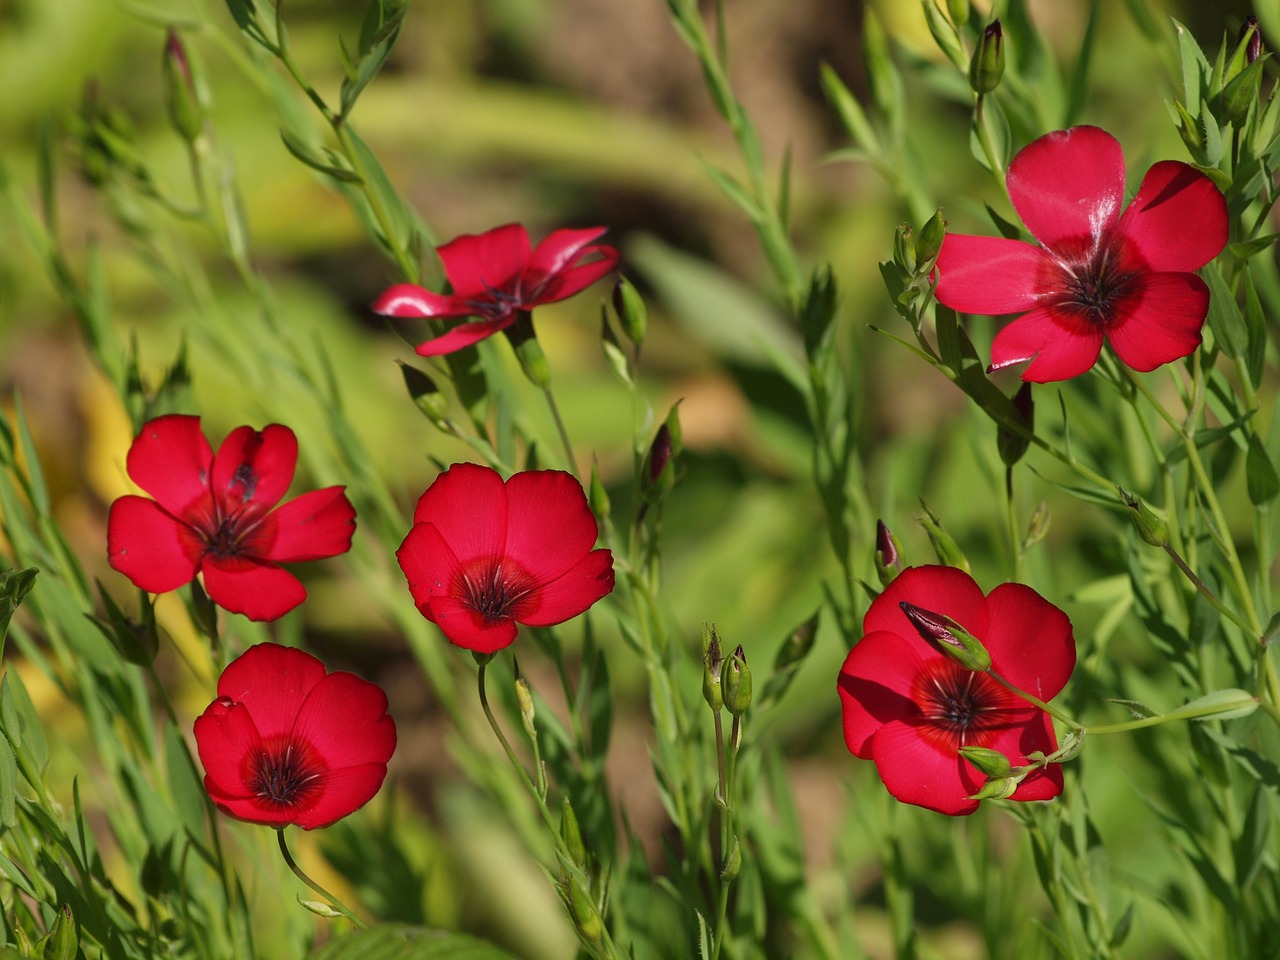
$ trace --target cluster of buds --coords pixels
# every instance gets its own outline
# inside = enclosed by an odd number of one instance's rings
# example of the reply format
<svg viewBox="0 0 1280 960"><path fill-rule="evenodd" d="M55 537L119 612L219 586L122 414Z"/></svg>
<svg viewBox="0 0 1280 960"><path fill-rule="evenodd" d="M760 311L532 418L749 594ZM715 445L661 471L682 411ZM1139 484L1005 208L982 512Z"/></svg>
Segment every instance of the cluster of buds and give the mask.
<svg viewBox="0 0 1280 960"><path fill-rule="evenodd" d="M751 671L747 664L744 648L740 644L727 659L722 655L718 634L714 625L705 625L703 632L703 697L714 712L726 709L734 718L743 716L751 702L753 690Z"/></svg>

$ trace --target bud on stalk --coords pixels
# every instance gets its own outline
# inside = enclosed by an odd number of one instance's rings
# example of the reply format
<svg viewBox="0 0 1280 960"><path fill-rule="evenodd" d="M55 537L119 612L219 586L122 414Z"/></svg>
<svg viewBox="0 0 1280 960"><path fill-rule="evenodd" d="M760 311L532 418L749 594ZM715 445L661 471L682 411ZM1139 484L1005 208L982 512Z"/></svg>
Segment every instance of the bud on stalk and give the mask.
<svg viewBox="0 0 1280 960"><path fill-rule="evenodd" d="M997 19L986 27L971 60L969 74L969 82L972 90L979 95L985 95L995 90L999 84L1005 65L1001 22Z"/></svg>
<svg viewBox="0 0 1280 960"><path fill-rule="evenodd" d="M165 99L170 122L179 135L190 144L195 142L202 133L204 118L185 49L176 28L169 28L162 65Z"/></svg>
<svg viewBox="0 0 1280 960"><path fill-rule="evenodd" d="M980 641L951 618L925 609L903 600L899 605L918 634L934 649L955 662L965 669L974 672L987 672L991 666L990 655Z"/></svg>
<svg viewBox="0 0 1280 960"><path fill-rule="evenodd" d="M740 717L749 706L752 698L752 679L750 670L747 664L743 647L739 644L723 669L727 671L723 680L723 702L726 709L735 717Z"/></svg>

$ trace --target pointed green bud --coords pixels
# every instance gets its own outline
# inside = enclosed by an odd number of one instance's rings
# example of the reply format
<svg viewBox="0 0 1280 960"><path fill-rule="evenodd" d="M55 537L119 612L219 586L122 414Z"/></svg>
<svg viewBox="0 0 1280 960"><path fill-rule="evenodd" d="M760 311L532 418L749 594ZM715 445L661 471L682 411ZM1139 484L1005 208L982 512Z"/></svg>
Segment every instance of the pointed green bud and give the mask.
<svg viewBox="0 0 1280 960"><path fill-rule="evenodd" d="M947 12L953 24L958 28L963 27L968 21L970 14L970 0L946 0Z"/></svg>
<svg viewBox="0 0 1280 960"><path fill-rule="evenodd" d="M749 707L752 697L752 681L751 672L747 664L743 647L739 644L723 669L723 702L726 709L735 717L740 717Z"/></svg>
<svg viewBox="0 0 1280 960"><path fill-rule="evenodd" d="M821 608L791 632L778 649L774 662L775 671L784 670L801 662L812 649L820 619Z"/></svg>
<svg viewBox="0 0 1280 960"><path fill-rule="evenodd" d="M1012 467L1024 456L1030 444L1030 438L1000 425L997 429L997 441L998 451L1002 461L1008 467ZM1030 432L1034 432L1034 405L1031 381L1023 381L1020 387L1013 397L1012 401L1018 424Z"/></svg>
<svg viewBox="0 0 1280 960"><path fill-rule="evenodd" d="M194 624L202 635L216 644L218 640L217 607L205 592L199 579L193 579L190 584L191 599L189 607Z"/></svg>
<svg viewBox="0 0 1280 960"><path fill-rule="evenodd" d="M679 457L682 450L682 432L678 416L679 400L671 408L665 421L659 428L646 456L641 477L641 488L646 500L655 501L663 499L674 488Z"/></svg>
<svg viewBox="0 0 1280 960"><path fill-rule="evenodd" d="M924 274L930 272L943 244L945 237L948 222L943 216L940 208L935 213L926 223L915 240L915 255L918 272Z"/></svg>
<svg viewBox="0 0 1280 960"><path fill-rule="evenodd" d="M593 460L591 476L588 491L588 502L592 512L601 528L605 528L609 523L611 515L611 503L610 498L600 476L597 463Z"/></svg>
<svg viewBox="0 0 1280 960"><path fill-rule="evenodd" d="M908 275L915 275L916 257L912 228L906 224L902 224L895 230L894 245L894 260Z"/></svg>
<svg viewBox="0 0 1280 960"><path fill-rule="evenodd" d="M529 684L519 673L518 663L515 667L516 674L514 683L516 700L521 714L522 725L530 739L536 739L536 728L534 723L536 714Z"/></svg>
<svg viewBox="0 0 1280 960"><path fill-rule="evenodd" d="M715 626L704 624L702 641L704 666L703 687L703 697L713 711L718 712L723 706L722 672L724 663Z"/></svg>
<svg viewBox="0 0 1280 960"><path fill-rule="evenodd" d="M528 379L541 389L546 390L550 387L551 379L549 365L536 337L530 311L522 310L517 312L517 318L513 324L502 331L514 349L523 371Z"/></svg>
<svg viewBox="0 0 1280 960"><path fill-rule="evenodd" d="M1006 755L995 750L977 746L961 746L958 752L986 776L994 778L1005 778L1010 776L1013 771L1012 763Z"/></svg>
<svg viewBox="0 0 1280 960"><path fill-rule="evenodd" d="M970 572L969 562L954 539L943 528L938 518L922 500L921 505L925 513L916 519L927 533L936 555L940 563Z"/></svg>
<svg viewBox="0 0 1280 960"><path fill-rule="evenodd" d="M996 90L1002 76L1005 64L1002 30L999 19L995 19L986 27L970 62L969 81L971 89L980 96Z"/></svg>
<svg viewBox="0 0 1280 960"><path fill-rule="evenodd" d="M629 340L637 347L641 346L647 334L647 309L643 299L633 284L624 277L619 277L612 294L612 302L623 331Z"/></svg>
<svg viewBox="0 0 1280 960"><path fill-rule="evenodd" d="M900 543L882 520L877 520L876 547L873 559L882 586L887 586L904 568Z"/></svg>
<svg viewBox="0 0 1280 960"><path fill-rule="evenodd" d="M722 880L731 880L737 877L740 870L742 861L741 846L737 836L732 836L730 849L720 874Z"/></svg>
<svg viewBox="0 0 1280 960"><path fill-rule="evenodd" d="M1250 106L1259 99L1264 61L1258 60L1251 63L1224 86L1219 99L1219 115L1224 117L1237 127L1241 126L1247 118Z"/></svg>
<svg viewBox="0 0 1280 960"><path fill-rule="evenodd" d="M416 367L398 361L407 391L414 403L434 425L441 426L447 423L449 408L448 400L431 377Z"/></svg>
<svg viewBox="0 0 1280 960"><path fill-rule="evenodd" d="M586 864L586 852L578 820L569 799L566 794L562 799L562 816L560 826L560 833L570 857L577 866L585 868Z"/></svg>
<svg viewBox="0 0 1280 960"><path fill-rule="evenodd" d="M169 28L162 65L165 99L170 123L187 143L194 143L202 133L204 120L204 111L199 101L190 63L178 32L173 28Z"/></svg>
<svg viewBox="0 0 1280 960"><path fill-rule="evenodd" d="M600 941L603 935L603 926L598 912L588 893L582 887L579 881L572 874L566 874L563 878L566 896L569 902L571 914L578 932L585 942L594 943Z"/></svg>
<svg viewBox="0 0 1280 960"><path fill-rule="evenodd" d="M1036 507L1029 521L1027 533L1022 546L1024 551L1038 543L1046 536L1050 526L1050 513L1045 502L1041 501Z"/></svg>
<svg viewBox="0 0 1280 960"><path fill-rule="evenodd" d="M1269 646L1274 644L1280 640L1280 611L1272 616L1261 638L1261 642L1263 646Z"/></svg>
<svg viewBox="0 0 1280 960"><path fill-rule="evenodd" d="M1175 98L1172 104L1177 115L1179 135L1193 156L1199 156L1205 145L1204 137L1200 124L1195 117L1192 117L1183 104Z"/></svg>
<svg viewBox="0 0 1280 960"><path fill-rule="evenodd" d="M1169 541L1169 529L1167 523L1153 512L1139 499L1131 495L1121 487L1116 487L1125 506L1130 512L1130 517L1140 537L1148 544L1158 547L1165 547Z"/></svg>
<svg viewBox="0 0 1280 960"><path fill-rule="evenodd" d="M974 800L1007 799L1015 793L1021 781L1021 777L1008 777L1006 778L990 779L974 794L968 798Z"/></svg>
<svg viewBox="0 0 1280 960"><path fill-rule="evenodd" d="M991 666L991 657L981 642L950 617L930 611L906 601L901 601L899 606L919 635L934 649L955 662L965 669L974 672L987 672Z"/></svg>
<svg viewBox="0 0 1280 960"><path fill-rule="evenodd" d="M74 917L69 904L64 904L59 910L53 924L48 933L38 944L42 951L39 955L46 960L74 960L78 949L78 937Z"/></svg>
<svg viewBox="0 0 1280 960"><path fill-rule="evenodd" d="M319 900L303 899L299 894L296 901L303 907L314 914L326 919L335 919L344 915L330 904Z"/></svg>

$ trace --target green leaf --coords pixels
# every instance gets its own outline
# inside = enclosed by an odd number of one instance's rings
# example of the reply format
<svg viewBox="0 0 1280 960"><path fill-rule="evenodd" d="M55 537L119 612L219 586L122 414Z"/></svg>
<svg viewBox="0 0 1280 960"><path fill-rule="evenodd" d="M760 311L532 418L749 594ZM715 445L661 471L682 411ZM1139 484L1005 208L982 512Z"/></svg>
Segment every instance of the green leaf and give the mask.
<svg viewBox="0 0 1280 960"><path fill-rule="evenodd" d="M1202 272L1210 290L1211 298L1208 313L1208 322L1223 353L1234 359L1242 355L1248 346L1248 333L1243 315L1224 279L1217 263L1209 263Z"/></svg>
<svg viewBox="0 0 1280 960"><path fill-rule="evenodd" d="M1179 46L1179 56L1183 82L1183 99L1190 114L1197 117L1200 113L1202 84L1210 71L1209 63L1188 28L1178 21L1174 20Z"/></svg>
<svg viewBox="0 0 1280 960"><path fill-rule="evenodd" d="M1251 502L1256 506L1270 503L1280 492L1280 479L1259 436L1255 433L1250 435L1248 451L1246 459L1246 477L1248 493Z"/></svg>
<svg viewBox="0 0 1280 960"><path fill-rule="evenodd" d="M398 925L384 925L373 928L359 930L330 942L311 956L309 960L514 960L511 955L486 942L469 936Z"/></svg>
<svg viewBox="0 0 1280 960"><path fill-rule="evenodd" d="M1241 889L1246 888L1256 877L1266 858L1273 814L1273 806L1268 792L1260 783L1256 788L1239 835L1233 844L1233 857L1235 865L1236 884Z"/></svg>
<svg viewBox="0 0 1280 960"><path fill-rule="evenodd" d="M0 826L11 829L17 825L16 803L17 799L18 771L17 763L13 748L6 737L0 735Z"/></svg>
<svg viewBox="0 0 1280 960"><path fill-rule="evenodd" d="M877 157L883 152L877 136L863 108L839 76L830 65L824 63L821 67L821 83L828 99L832 104L846 131L858 147L872 157Z"/></svg>
<svg viewBox="0 0 1280 960"><path fill-rule="evenodd" d="M286 129L282 127L279 132L285 147L294 157L307 166L336 180L349 183L358 184L363 183L362 179L353 171L335 166L313 152L311 148Z"/></svg>
<svg viewBox="0 0 1280 960"><path fill-rule="evenodd" d="M7 635L8 626L14 613L34 584L38 570L33 567L20 570L10 570L0 574L0 652L3 652L4 640Z"/></svg>

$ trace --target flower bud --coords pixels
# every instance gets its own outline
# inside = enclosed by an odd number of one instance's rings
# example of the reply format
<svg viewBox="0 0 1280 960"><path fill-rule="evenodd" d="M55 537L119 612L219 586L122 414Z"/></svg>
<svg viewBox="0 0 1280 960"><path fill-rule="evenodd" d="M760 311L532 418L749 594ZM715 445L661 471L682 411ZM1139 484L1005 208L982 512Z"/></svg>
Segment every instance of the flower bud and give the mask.
<svg viewBox="0 0 1280 960"><path fill-rule="evenodd" d="M176 28L169 28L162 65L165 100L170 122L179 135L190 144L195 142L202 133L204 118L186 52Z"/></svg>
<svg viewBox="0 0 1280 960"><path fill-rule="evenodd" d="M1041 501L1035 508L1029 521L1027 533L1022 545L1024 550L1029 548L1044 539L1050 527L1050 514L1045 502Z"/></svg>
<svg viewBox="0 0 1280 960"><path fill-rule="evenodd" d="M566 874L563 880L573 920L580 936L588 943L594 943L600 941L603 935L603 925L598 912L588 893L582 887L579 881L572 874Z"/></svg>
<svg viewBox="0 0 1280 960"><path fill-rule="evenodd" d="M963 27L968 20L970 15L970 0L946 0L947 11L953 24L958 28Z"/></svg>
<svg viewBox="0 0 1280 960"><path fill-rule="evenodd" d="M69 904L63 904L59 910L49 931L38 943L38 955L47 960L74 960L78 950L78 937L74 917Z"/></svg>
<svg viewBox="0 0 1280 960"><path fill-rule="evenodd" d="M1263 52L1263 45L1258 18L1253 15L1249 15L1242 26L1240 36L1241 41L1247 40L1246 51L1246 62L1251 64L1259 59Z"/></svg>
<svg viewBox="0 0 1280 960"><path fill-rule="evenodd" d="M1219 97L1219 113L1237 127L1245 122L1251 105L1259 99L1263 66L1262 61L1254 61L1225 85Z"/></svg>
<svg viewBox="0 0 1280 960"><path fill-rule="evenodd" d="M905 566L902 559L900 543L882 520L877 520L876 547L874 555L874 562L882 586L887 586L902 570Z"/></svg>
<svg viewBox="0 0 1280 960"><path fill-rule="evenodd" d="M943 216L939 208L932 217L925 223L915 241L915 255L918 268L920 273L926 273L930 271L941 249L945 236L948 222Z"/></svg>
<svg viewBox="0 0 1280 960"><path fill-rule="evenodd" d="M954 539L943 528L937 516L922 502L924 515L916 519L925 530L940 563L970 572L970 566L965 556Z"/></svg>
<svg viewBox="0 0 1280 960"><path fill-rule="evenodd" d="M619 277L612 294L613 306L626 337L638 348L643 342L647 331L647 309L642 297L631 282L624 277Z"/></svg>
<svg viewBox="0 0 1280 960"><path fill-rule="evenodd" d="M1140 537L1148 544L1158 547L1167 546L1169 539L1169 529L1167 523L1153 512L1140 500L1130 494L1121 487L1117 487L1120 497L1130 512L1130 517Z"/></svg>
<svg viewBox="0 0 1280 960"><path fill-rule="evenodd" d="M1029 438L1000 425L997 430L997 441L998 451L1002 461L1008 467L1012 467L1025 455L1030 443ZM1012 399L1017 422L1029 431L1034 433L1034 405L1031 381L1024 381Z"/></svg>
<svg viewBox="0 0 1280 960"><path fill-rule="evenodd" d="M560 827L560 834L570 858L580 867L586 867L586 853L579 822L567 795L562 798L562 815Z"/></svg>
<svg viewBox="0 0 1280 960"><path fill-rule="evenodd" d="M1005 62L1002 31L999 19L995 19L986 27L970 62L969 79L970 87L975 93L982 95L992 92L997 88L1003 73Z"/></svg>
<svg viewBox="0 0 1280 960"><path fill-rule="evenodd" d="M1002 778L1009 777L1013 771L1012 763L1006 755L990 748L975 746L961 746L958 752L984 774L993 778Z"/></svg>
<svg viewBox="0 0 1280 960"><path fill-rule="evenodd" d="M980 641L951 618L933 612L903 600L899 606L917 632L930 646L967 670L975 672L986 672L991 666L990 655Z"/></svg>
<svg viewBox="0 0 1280 960"><path fill-rule="evenodd" d="M703 625L703 657L704 661L703 692L704 698L713 711L718 712L723 706L722 671L724 660L720 649L718 637L714 625Z"/></svg>
<svg viewBox="0 0 1280 960"><path fill-rule="evenodd" d="M724 706L733 716L740 717L749 706L752 698L752 679L750 670L747 664L743 647L739 644L723 669L725 672L722 685Z"/></svg>
<svg viewBox="0 0 1280 960"><path fill-rule="evenodd" d="M448 419L448 400L430 376L413 366L397 361L400 365L403 379L407 390L415 405L437 426L443 425Z"/></svg>
<svg viewBox="0 0 1280 960"><path fill-rule="evenodd" d="M611 514L611 500L599 474L598 464L593 461L592 470L588 491L588 502L591 510L598 523L602 530L608 525Z"/></svg>
<svg viewBox="0 0 1280 960"><path fill-rule="evenodd" d="M682 448L682 434L678 414L679 400L670 410L666 419L656 433L645 460L641 481L642 491L647 500L655 501L663 499L675 485L678 461Z"/></svg>
<svg viewBox="0 0 1280 960"><path fill-rule="evenodd" d="M516 699L521 715L522 724L528 736L532 739L536 739L536 728L534 722L536 714L529 684L519 673L517 665L516 670L516 677L514 682Z"/></svg>
<svg viewBox="0 0 1280 960"><path fill-rule="evenodd" d="M300 905L312 913L325 919L336 919L344 915L332 905L323 901L310 899L304 899L299 895L296 899Z"/></svg>
<svg viewBox="0 0 1280 960"><path fill-rule="evenodd" d="M735 879L740 871L742 859L741 848L738 838L734 836L731 840L731 846L720 874L721 879L726 881Z"/></svg>
<svg viewBox="0 0 1280 960"><path fill-rule="evenodd" d="M916 258L915 245L912 240L913 234L911 227L906 224L902 224L895 230L894 245L894 261L908 274L914 274L916 265Z"/></svg>
<svg viewBox="0 0 1280 960"><path fill-rule="evenodd" d="M1280 612L1273 615L1261 637L1261 644L1264 646L1269 646L1274 644L1280 640Z"/></svg>
<svg viewBox="0 0 1280 960"><path fill-rule="evenodd" d="M820 609L794 629L779 647L774 662L774 671L781 671L800 663L808 654L813 646L821 613Z"/></svg>
<svg viewBox="0 0 1280 960"><path fill-rule="evenodd" d="M1000 799L1007 799L1015 793L1021 781L1021 777L1007 777L988 780L977 792L968 798L975 800Z"/></svg>

